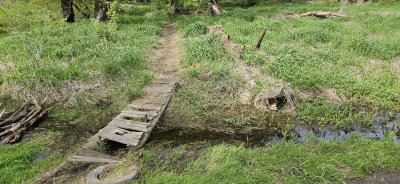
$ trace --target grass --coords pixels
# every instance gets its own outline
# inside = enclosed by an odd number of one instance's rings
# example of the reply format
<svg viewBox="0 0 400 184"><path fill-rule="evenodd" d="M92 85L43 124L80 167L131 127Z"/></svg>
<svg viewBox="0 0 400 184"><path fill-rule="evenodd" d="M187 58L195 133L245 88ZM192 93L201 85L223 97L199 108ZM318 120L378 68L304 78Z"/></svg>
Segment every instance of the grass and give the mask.
<svg viewBox="0 0 400 184"><path fill-rule="evenodd" d="M208 17L201 15L179 16L175 18L179 25L179 30L184 37L191 37L187 40L186 49L186 57L182 63L184 67L191 66L187 71L188 79L196 82L181 87L186 91L202 90L211 93L212 89L204 86L214 87L228 79L223 77L215 80L200 80L204 74L212 73L220 67L203 67L209 65L218 65L223 60L223 68L230 72L227 76L234 76L238 79L244 77L232 70L233 59L224 55L230 52L221 47L222 43L214 40L212 35L203 33L204 27L218 24L222 26L233 41L240 44L245 44L248 48L252 48L264 28L268 30L259 53L247 48L244 53L244 64L253 67L260 68L264 76L271 76L288 84L295 90L295 94L299 103L297 110L297 122L308 124L346 126L356 121L367 126L373 114L382 109L395 111L399 110L400 95L395 91L400 91L399 76L396 68L400 55L399 25L394 23L399 21L400 17L394 10L400 7L398 2L358 6L351 4L345 8L346 17L333 19L301 18L290 19L274 18L278 14L289 11L296 13L302 13L310 11L337 11L340 6L336 3L273 3L245 8L227 6L228 13L220 16ZM349 100L331 104L318 96L310 100L303 99L296 92L312 93L327 88L335 88ZM203 100L195 95L182 97L181 104L186 99L185 106L189 109L199 109L213 102ZM227 114L220 106L214 106L206 109L217 114ZM256 81L258 88L267 88L271 85L264 85L265 81ZM224 93L224 96L235 96L234 90ZM186 117L194 117L197 113L188 113ZM239 82L235 86L240 88L243 84ZM207 95L202 94L204 98L212 98ZM175 110L176 115L184 115ZM237 106L232 104L228 109Z"/></svg>
<svg viewBox="0 0 400 184"><path fill-rule="evenodd" d="M46 155L46 148L54 144L53 138L52 136L48 136L35 139L35 140L23 143L20 143L8 146L0 146L0 167L1 165L0 174L0 181L3 183L20 183L30 181L44 172L52 166L60 163L64 158L61 154L52 154Z"/></svg>
<svg viewBox="0 0 400 184"><path fill-rule="evenodd" d="M41 4L37 1L6 1L0 9L0 15L1 94L2 104L12 104L13 98L20 102L29 95L42 99L49 95L55 101L59 100L57 96L68 97L68 101L57 105L49 111L49 117L57 121L66 121L76 128L87 128L88 132L95 132L107 122L129 101L139 96L143 87L151 82L154 76L145 66L149 45L153 44L161 33L163 21L170 19L177 22L179 33L186 38L185 55L180 65L183 71L181 85L169 107L164 123L175 122L175 126L231 128L241 129L245 126L253 128L262 124L278 121L288 123L281 129L287 133L291 120L304 124L330 126L346 126L356 121L367 127L379 109L399 110L399 76L396 70L400 56L399 23L398 2L360 6L350 5L345 8L347 17L332 19L301 18L289 19L273 18L278 14L287 11L298 13L321 10L328 11L338 11L338 3L268 3L250 7L224 7L228 13L220 16L188 15L171 15L148 5L124 5L116 24L102 23L94 26L92 21L78 18L75 24L67 24L62 21L58 3ZM342 142L323 142L308 144L280 143L266 147L252 148L228 145L215 145L207 142L164 147L156 143L151 144L141 150L142 154L134 153L128 154L129 164L137 164L142 170L141 182L150 183L266 183L342 183L349 178L360 177L381 171L400 170L399 145L389 141L362 140L357 136ZM298 102L295 115L285 115L281 112L260 115L237 102L238 90L245 85L244 75L234 69L237 64L261 69L263 78L273 77L284 81L297 92L311 94L325 88L334 88L350 100L332 103L319 96L305 99L296 94ZM54 146L50 140L58 140L63 136L57 135L51 139L34 137L32 140L9 146L0 146L0 183L18 183L30 181L65 158L65 153L57 152L38 158ZM253 47L263 28L267 28L267 34L259 52L246 48L243 63L234 63L234 56L217 36L208 33L208 25L221 24L235 43L244 44L249 48ZM267 80L256 80L257 89L272 86ZM116 173L125 173L129 165L122 165ZM11 14L17 15L12 19L8 19Z"/></svg>
<svg viewBox="0 0 400 184"><path fill-rule="evenodd" d="M4 1L0 12L17 15L12 19L4 19L0 16L0 52L1 58L0 63L2 69L0 76L2 107L8 111L25 99L30 96L40 100L48 98L49 102L59 102L48 113L48 120L42 123L48 125L53 123L53 139L66 139L70 140L57 144L46 144L36 138L43 132L32 130L27 138L32 140L9 146L0 146L1 164L1 171L0 183L20 183L24 181L30 181L61 161L68 154L90 134L96 132L108 122L131 100L141 95L141 89L152 81L154 74L147 69L146 60L148 47L161 35L163 17L143 17L149 11L148 6L137 6L135 11L127 5L123 5L123 9L117 20L116 24L106 23L101 23L94 26L92 20L84 19L78 16L76 22L72 24L65 23L61 18L59 4L53 2L49 3L33 1ZM72 128L79 128L80 138L75 141L76 136L68 137ZM36 158L44 153L44 158ZM50 149L52 153L46 154ZM60 130L59 126L65 129Z"/></svg>
<svg viewBox="0 0 400 184"><path fill-rule="evenodd" d="M195 143L191 145L173 147L167 149L156 146L151 146L144 149L140 159L134 154L127 156L142 169L141 181L148 183L258 183L274 183L278 182L289 183L340 183L345 182L349 178L360 177L383 170L389 171L399 169L400 165L398 158L399 145L389 141L382 141L364 140L354 137L344 142L322 142L315 144L279 143L271 146L256 148L248 148L226 145L217 145L213 146L208 143Z"/></svg>

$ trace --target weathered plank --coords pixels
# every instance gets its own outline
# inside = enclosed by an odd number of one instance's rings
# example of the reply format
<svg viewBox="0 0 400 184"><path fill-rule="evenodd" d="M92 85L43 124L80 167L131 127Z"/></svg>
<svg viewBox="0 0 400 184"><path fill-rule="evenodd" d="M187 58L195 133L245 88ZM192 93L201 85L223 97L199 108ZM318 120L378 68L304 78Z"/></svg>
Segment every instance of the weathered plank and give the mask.
<svg viewBox="0 0 400 184"><path fill-rule="evenodd" d="M68 161L78 162L85 163L117 163L121 161L109 159L103 158L92 157L80 156L75 155L68 158Z"/></svg>
<svg viewBox="0 0 400 184"><path fill-rule="evenodd" d="M161 110L162 106L161 105L149 104L142 104L133 102L133 103L128 105L128 107L138 109L156 110L158 111Z"/></svg>
<svg viewBox="0 0 400 184"><path fill-rule="evenodd" d="M134 130L143 132L147 132L148 128L147 130L148 125L139 124L137 123L133 123L133 121L127 120L119 120L115 119L108 124L116 127L125 129L130 130Z"/></svg>
<svg viewBox="0 0 400 184"><path fill-rule="evenodd" d="M139 141L143 134L143 132L131 132L117 127L111 126L106 126L106 127L100 130L98 134L98 136L102 137L103 138L118 142L128 145L134 146L138 145ZM129 136L124 136L125 134L129 134Z"/></svg>
<svg viewBox="0 0 400 184"><path fill-rule="evenodd" d="M118 117L119 118L121 119L130 118L142 120L142 121L147 119L149 121L153 119L153 116L147 115L136 114L127 112L123 112L119 114Z"/></svg>
<svg viewBox="0 0 400 184"><path fill-rule="evenodd" d="M141 115L156 116L158 115L156 111L136 111L132 109L126 108L124 109L120 112L125 113L131 113Z"/></svg>
<svg viewBox="0 0 400 184"><path fill-rule="evenodd" d="M74 155L67 159L70 161L86 163L94 163L92 162L101 163L114 163L121 162L116 158L103 153L97 152L87 148L83 148L80 150Z"/></svg>
<svg viewBox="0 0 400 184"><path fill-rule="evenodd" d="M121 136L123 136L131 139L135 139L140 140L140 139L142 136L142 134L138 135L137 132L130 132L132 133L127 133Z"/></svg>

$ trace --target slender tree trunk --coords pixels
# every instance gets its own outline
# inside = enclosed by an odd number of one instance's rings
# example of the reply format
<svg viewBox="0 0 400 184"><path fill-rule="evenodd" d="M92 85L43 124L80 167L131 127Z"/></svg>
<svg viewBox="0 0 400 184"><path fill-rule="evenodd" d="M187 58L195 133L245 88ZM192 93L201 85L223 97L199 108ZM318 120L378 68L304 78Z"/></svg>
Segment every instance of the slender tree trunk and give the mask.
<svg viewBox="0 0 400 184"><path fill-rule="evenodd" d="M107 14L106 14L108 10L108 8L107 4L105 0L95 0L94 13L95 11L95 23L102 22L100 21L105 21L107 18Z"/></svg>
<svg viewBox="0 0 400 184"><path fill-rule="evenodd" d="M66 18L66 22L67 22L71 23L75 21L75 16L73 8L73 0L61 0L61 6L63 14L63 17Z"/></svg>

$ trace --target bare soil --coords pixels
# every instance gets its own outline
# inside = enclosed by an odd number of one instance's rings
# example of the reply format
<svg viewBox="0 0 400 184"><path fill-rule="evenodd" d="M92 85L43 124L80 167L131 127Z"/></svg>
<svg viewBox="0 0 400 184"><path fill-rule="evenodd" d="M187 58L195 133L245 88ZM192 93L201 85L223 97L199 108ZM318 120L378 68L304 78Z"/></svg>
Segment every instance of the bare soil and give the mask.
<svg viewBox="0 0 400 184"><path fill-rule="evenodd" d="M154 53L150 55L149 60L149 66L152 71L156 74L156 77L161 75L171 77L177 81L179 77L179 64L181 60L182 56L184 52L183 45L184 41L176 32L176 25L172 24L166 24L163 29L162 36L158 41L157 45L161 45L161 48L155 47Z"/></svg>
<svg viewBox="0 0 400 184"><path fill-rule="evenodd" d="M396 184L400 183L400 172L386 172L384 173L379 173L369 176L365 178L353 179L348 181L348 183L355 184Z"/></svg>

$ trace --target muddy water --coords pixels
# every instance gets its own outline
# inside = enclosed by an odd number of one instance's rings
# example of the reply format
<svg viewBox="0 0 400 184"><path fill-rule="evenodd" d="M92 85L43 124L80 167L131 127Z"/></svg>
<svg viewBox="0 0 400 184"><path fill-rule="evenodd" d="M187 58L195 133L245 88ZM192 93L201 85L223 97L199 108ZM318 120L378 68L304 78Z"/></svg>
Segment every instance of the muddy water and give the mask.
<svg viewBox="0 0 400 184"><path fill-rule="evenodd" d="M369 127L363 127L358 124L354 124L345 128L339 129L331 128L327 127L325 128L300 125L296 125L293 130L295 133L294 140L297 142L309 141L313 139L322 140L344 140L347 138L355 135L360 136L363 138L380 140L391 139L395 142L400 142L399 134L400 132L399 126L400 124L400 113L391 114L385 113L384 115L375 117L372 123ZM392 137L390 138L389 134L392 134Z"/></svg>
<svg viewBox="0 0 400 184"><path fill-rule="evenodd" d="M155 130L152 134L150 138L149 142L156 143L162 141L170 141L174 144L179 145L185 144L193 142L203 141L207 141L215 143L223 143L237 145L243 145L247 147L255 147L278 142L283 140L282 136L280 136L275 132L271 132L264 130L254 130L248 133L232 133L212 131L195 129L172 128L165 130Z"/></svg>
<svg viewBox="0 0 400 184"><path fill-rule="evenodd" d="M154 129L149 142L155 144L158 142L168 141L173 145L180 145L193 142L204 141L212 142L216 144L222 143L234 145L242 145L246 147L258 147L277 143L285 140L281 132L273 131L269 131L269 129L253 129L245 133L230 133L223 130L217 131L212 131L205 129L186 128L166 127ZM292 141L298 142L336 140L343 140L354 135L358 135L364 138L381 140L388 139L388 135L393 132L395 142L400 142L400 130L400 113L389 115L387 112L386 114L376 117L370 127L366 128L356 124L343 128L339 129L332 127L323 127L299 125L295 125L293 129L291 138L285 138ZM55 133L59 143L53 146L52 149L57 152L66 153L72 148L77 146L89 137L95 134L98 130L97 126L92 127L79 123L74 124L67 121L61 121L49 116L45 120L31 130L29 134L23 138L28 140L30 136L37 133L45 135L51 132Z"/></svg>
<svg viewBox="0 0 400 184"><path fill-rule="evenodd" d="M356 124L344 128L324 127L300 125L295 125L291 132L291 136L284 138L280 132L273 132L266 130L253 130L247 133L227 133L223 131L215 131L194 129L172 128L168 129L168 126L163 130L159 129L153 132L149 142L156 143L162 141L169 141L177 145L200 141L210 141L216 143L224 143L236 145L243 145L246 147L257 147L275 143L287 140L291 140L299 143L303 142L337 140L342 141L352 136L361 136L362 138L371 139L384 140L389 139L389 135L392 133L391 139L396 142L400 142L400 133L399 129L400 123L400 113L390 115L387 113L384 115L374 118L372 125L366 128Z"/></svg>
<svg viewBox="0 0 400 184"><path fill-rule="evenodd" d="M96 130L94 130L94 127L89 127L84 124L79 123L75 123L75 124L65 120L59 120L56 118L48 116L44 118L41 122L38 122L36 127L32 127L31 131L29 131L27 135L23 137L23 141L26 140L30 140L31 136L39 135L43 135L45 136L51 133L57 139L51 149L60 153L67 153L72 148L76 146L80 143L85 140L92 135L96 133Z"/></svg>

